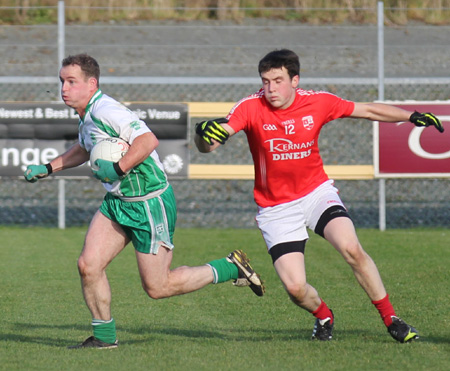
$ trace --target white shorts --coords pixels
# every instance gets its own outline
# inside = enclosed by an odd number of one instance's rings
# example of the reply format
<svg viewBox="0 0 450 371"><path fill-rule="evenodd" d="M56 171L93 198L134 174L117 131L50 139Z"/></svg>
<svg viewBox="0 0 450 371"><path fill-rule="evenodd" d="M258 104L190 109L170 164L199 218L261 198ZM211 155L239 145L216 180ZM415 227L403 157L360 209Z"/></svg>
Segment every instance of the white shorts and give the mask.
<svg viewBox="0 0 450 371"><path fill-rule="evenodd" d="M307 227L314 231L318 222L324 211L333 206L341 206L345 208L338 194L338 190L333 185L334 181L328 180L313 191L305 196L296 200L270 207L258 207L258 213L256 217L256 221L266 243L268 250L274 246L283 242L300 241L308 239Z"/></svg>

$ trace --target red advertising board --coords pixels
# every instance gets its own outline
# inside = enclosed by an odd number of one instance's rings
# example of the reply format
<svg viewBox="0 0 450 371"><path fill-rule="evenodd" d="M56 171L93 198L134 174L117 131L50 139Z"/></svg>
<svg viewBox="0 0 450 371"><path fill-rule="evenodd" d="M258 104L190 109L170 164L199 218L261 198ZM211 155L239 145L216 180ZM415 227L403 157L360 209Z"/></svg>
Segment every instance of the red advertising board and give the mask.
<svg viewBox="0 0 450 371"><path fill-rule="evenodd" d="M436 101L430 102L408 101L406 102L382 102L411 111L430 112L434 114L442 121L445 130L442 134L435 127L419 128L409 122L396 123L374 122L374 154L375 176L380 178L399 177L450 177L450 101Z"/></svg>

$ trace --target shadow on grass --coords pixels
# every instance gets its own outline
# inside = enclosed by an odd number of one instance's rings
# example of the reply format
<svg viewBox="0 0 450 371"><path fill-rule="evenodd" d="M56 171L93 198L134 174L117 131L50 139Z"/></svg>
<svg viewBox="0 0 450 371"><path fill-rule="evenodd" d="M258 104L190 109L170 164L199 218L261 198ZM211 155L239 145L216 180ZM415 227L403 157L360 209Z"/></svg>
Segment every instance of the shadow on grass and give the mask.
<svg viewBox="0 0 450 371"><path fill-rule="evenodd" d="M165 337L176 337L194 339L215 339L227 341L252 342L264 342L270 340L284 341L293 340L298 340L300 341L309 340L310 329L284 330L273 330L247 329L243 330L235 329L225 330L219 329L215 330L201 329L197 330L188 325L186 328L172 327L150 327L128 328L119 326L117 331L120 339L120 332L139 335L139 339L133 340L121 341L121 344L129 344L150 343L154 341L160 341ZM15 323L12 330L17 333L0 333L0 342L14 342L44 344L50 346L60 347L67 345L74 345L77 341L81 342L85 338L79 339L75 338L68 340L62 339L56 332L54 338L42 336L22 335L19 332L34 330L43 330L47 329L66 332L71 329L76 332L81 331L86 331L86 338L92 334L91 326L81 325L59 325L39 324Z"/></svg>
<svg viewBox="0 0 450 371"><path fill-rule="evenodd" d="M124 341L120 344L143 344L158 341L165 337L176 337L194 339L214 339L237 342L297 341L303 342L307 341L310 342L311 328L281 329L226 329L208 330L204 329L198 330L190 328L168 327L151 327L130 328L118 327L119 338L121 332L135 334L145 338ZM378 331L367 332L367 329L362 329L345 330L335 331L333 343L350 340L368 342L384 343L389 342L396 343L387 333L383 334ZM56 347L72 345L85 339L80 339L72 338L69 340L61 339L57 335L53 338L42 336L37 336L4 333L0 335L0 342L13 342L41 344ZM67 330L80 331L86 331L86 338L91 335L91 330L90 326L75 324L77 325L56 325L16 323L13 326L16 331L27 330L52 329L66 332ZM423 336L415 342L421 343L444 344L450 344L450 339L442 336Z"/></svg>

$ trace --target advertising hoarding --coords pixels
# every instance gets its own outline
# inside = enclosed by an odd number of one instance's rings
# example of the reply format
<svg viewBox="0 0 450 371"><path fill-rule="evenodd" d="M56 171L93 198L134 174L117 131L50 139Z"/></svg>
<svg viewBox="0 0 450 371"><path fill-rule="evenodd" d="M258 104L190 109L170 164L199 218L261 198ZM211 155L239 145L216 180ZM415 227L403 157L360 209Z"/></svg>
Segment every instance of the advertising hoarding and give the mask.
<svg viewBox="0 0 450 371"><path fill-rule="evenodd" d="M49 162L54 158L64 152L78 140L78 116L74 110L59 102L19 103L0 103L0 176L22 176L27 166L31 164L40 164ZM124 103L128 108L136 113L149 127L155 134L159 140L157 151L163 164L169 176L187 177L189 161L188 140L188 127L189 117L187 105L178 103L169 104L159 103ZM56 175L58 176L92 176L90 168L87 163L76 168L68 169Z"/></svg>
<svg viewBox="0 0 450 371"><path fill-rule="evenodd" d="M405 102L382 102L411 111L430 112L434 114L442 121L445 130L442 134L434 127L420 128L409 122L394 123L380 122L374 122L374 158L375 176L380 178L401 177L419 178L424 177L450 177L450 101L432 101L428 102L409 101Z"/></svg>

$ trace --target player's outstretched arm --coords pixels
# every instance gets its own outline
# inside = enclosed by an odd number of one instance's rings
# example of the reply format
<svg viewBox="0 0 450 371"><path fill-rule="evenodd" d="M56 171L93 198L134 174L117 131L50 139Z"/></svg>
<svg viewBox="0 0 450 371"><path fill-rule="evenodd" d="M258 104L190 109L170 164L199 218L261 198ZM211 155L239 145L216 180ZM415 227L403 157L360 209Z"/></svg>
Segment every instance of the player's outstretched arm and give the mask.
<svg viewBox="0 0 450 371"><path fill-rule="evenodd" d="M420 113L416 111L412 113L412 112L390 105L381 103L355 103L355 107L353 112L349 117L358 118L365 118L373 121L392 122L410 122L419 127L423 127L434 126L441 134L444 130L442 123L433 113Z"/></svg>
<svg viewBox="0 0 450 371"><path fill-rule="evenodd" d="M54 159L50 163L43 165L29 165L26 170L24 174L25 179L29 182L33 183L39 180L48 176L53 173L69 168L81 165L89 159L89 155L87 151L78 144L80 143L76 143L67 151Z"/></svg>
<svg viewBox="0 0 450 371"><path fill-rule="evenodd" d="M50 162L53 168L53 172L57 172L66 169L75 167L80 165L84 163L89 160L89 153L82 147L81 147L79 143L76 143L71 147L64 153Z"/></svg>
<svg viewBox="0 0 450 371"><path fill-rule="evenodd" d="M362 118L367 119L372 121L393 122L405 122L409 121L410 116L411 112L405 110L397 107L386 104L380 103L355 103L354 111L349 117L356 118Z"/></svg>

